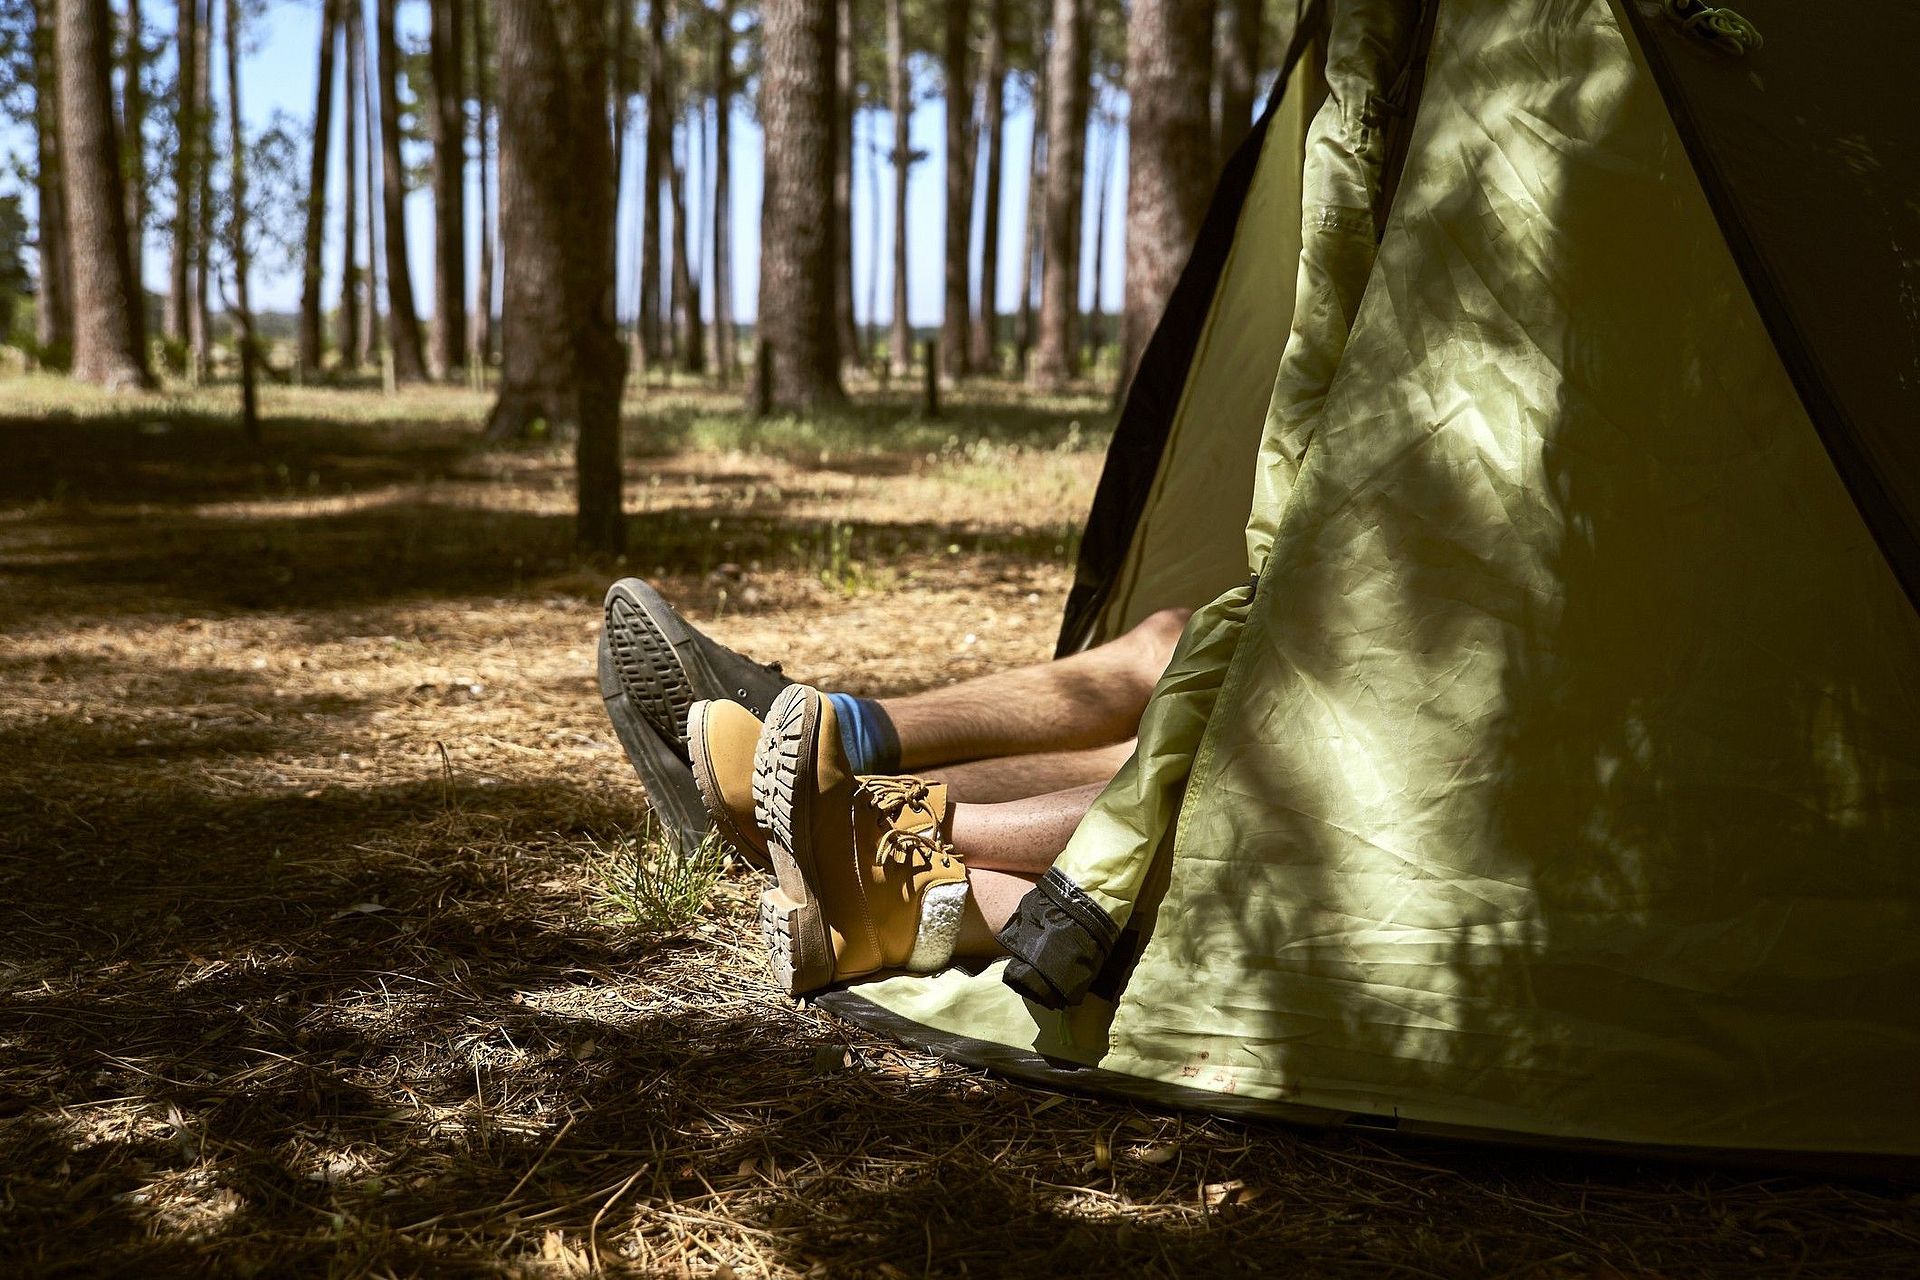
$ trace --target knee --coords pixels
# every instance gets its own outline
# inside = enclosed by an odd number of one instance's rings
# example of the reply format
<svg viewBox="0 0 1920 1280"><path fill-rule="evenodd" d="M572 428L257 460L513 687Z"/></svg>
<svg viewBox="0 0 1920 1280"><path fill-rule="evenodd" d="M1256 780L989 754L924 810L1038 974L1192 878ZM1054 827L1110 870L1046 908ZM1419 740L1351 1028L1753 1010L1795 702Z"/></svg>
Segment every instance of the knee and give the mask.
<svg viewBox="0 0 1920 1280"><path fill-rule="evenodd" d="M1128 639L1133 641L1139 671L1149 684L1156 683L1168 665L1192 611L1186 608L1172 607L1159 610L1147 616L1129 634Z"/></svg>

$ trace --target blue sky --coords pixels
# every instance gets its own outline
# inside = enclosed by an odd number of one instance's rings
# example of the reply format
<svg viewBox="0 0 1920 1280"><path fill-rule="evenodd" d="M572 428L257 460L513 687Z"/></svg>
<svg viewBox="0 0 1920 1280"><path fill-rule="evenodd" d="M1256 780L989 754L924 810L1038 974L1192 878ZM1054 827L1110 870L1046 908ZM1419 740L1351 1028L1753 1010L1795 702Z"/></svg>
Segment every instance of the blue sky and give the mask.
<svg viewBox="0 0 1920 1280"><path fill-rule="evenodd" d="M311 0L281 0L254 24L242 70L243 107L251 129L258 130L278 111L310 128L318 69L319 5ZM944 106L938 99L918 106L912 120L913 146L928 157L913 168L909 186L909 316L916 325L935 325L940 317L944 234ZM891 117L871 112L857 122L853 192L855 311L865 323L872 266L878 258L878 321L891 318L891 165L873 155L873 138L891 135ZM756 313L762 139L748 112L736 110L733 125L735 316L746 321ZM1031 117L1021 94L1009 89L998 304L1011 311L1017 292ZM1090 140L1089 163L1110 140L1119 144L1112 166L1102 300L1109 309L1119 306L1124 257L1121 242L1126 176L1124 133L1095 123ZM635 118L629 138L619 251L620 303L623 318L631 315L637 299L636 209L638 141L643 120ZM407 198L409 250L415 293L424 315L431 304L431 195L419 189ZM296 267L280 262L261 262L253 279L256 307L289 311L296 306L300 284ZM344 114L336 93L333 127L336 140L328 215L335 228L341 215L341 153L337 141ZM469 288L478 272L477 166L469 164ZM165 239L151 234L144 272L149 288L165 290ZM340 264L336 230L328 236L324 296L330 306L337 298ZM425 35L425 5L401 5L402 40ZM688 199L706 187L696 147L689 147ZM1091 199L1083 239L1087 264L1093 255ZM170 5L148 19L163 31L171 20ZM16 130L7 149L24 152L31 140ZM1083 306L1091 292L1090 267L1083 269ZM978 274L978 226L976 222L974 272Z"/></svg>

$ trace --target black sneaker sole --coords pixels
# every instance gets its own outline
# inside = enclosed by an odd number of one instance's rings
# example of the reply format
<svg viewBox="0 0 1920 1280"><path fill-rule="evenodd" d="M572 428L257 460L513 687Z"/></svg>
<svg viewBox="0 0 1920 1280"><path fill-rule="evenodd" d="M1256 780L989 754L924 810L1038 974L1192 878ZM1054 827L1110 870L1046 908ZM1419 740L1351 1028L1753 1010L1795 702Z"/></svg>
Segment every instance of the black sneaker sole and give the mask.
<svg viewBox="0 0 1920 1280"><path fill-rule="evenodd" d="M623 748L640 779L656 818L679 840L683 850L695 847L708 831L709 819L688 761L685 740L686 715L696 697L691 679L676 653L675 642L689 639L684 627L659 593L635 578L616 582L607 594L598 652L599 687L610 719Z"/></svg>

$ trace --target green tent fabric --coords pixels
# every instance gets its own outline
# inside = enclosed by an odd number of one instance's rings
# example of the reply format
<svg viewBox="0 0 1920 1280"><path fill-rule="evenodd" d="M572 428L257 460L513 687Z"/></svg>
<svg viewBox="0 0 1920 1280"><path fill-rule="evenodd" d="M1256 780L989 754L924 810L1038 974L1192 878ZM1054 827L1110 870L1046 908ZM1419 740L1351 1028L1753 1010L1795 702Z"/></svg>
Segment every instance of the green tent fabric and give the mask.
<svg viewBox="0 0 1920 1280"><path fill-rule="evenodd" d="M1903 571L1901 499L1920 474L1883 474L1911 452L1920 380L1901 381L1919 335L1915 263L1897 258L1873 287L1909 297L1907 316L1875 334L1893 390L1848 391L1872 357L1789 350L1810 332L1765 256L1788 251L1729 224L1739 199L1708 188L1712 140L1688 136L1673 72L1761 84L1791 53L1770 27L1786 0L1742 6L1767 44L1714 47L1686 4L1627 8L1601 0L1359 0L1332 6L1324 34L1326 96L1306 132L1266 129L1206 322L1264 332L1201 337L1117 573L1077 591L1082 644L1168 602L1200 606L1142 722L1138 752L1102 796L1008 936L1018 957L975 972L875 979L824 998L845 1016L1016 1074L1232 1112L1569 1144L1897 1157L1920 1155L1920 621ZM1251 501L1236 529L1200 518L1184 542L1166 534L1207 493ZM1249 400L1246 363L1264 350L1263 396ZM1270 289L1278 258L1291 263L1291 296Z"/></svg>

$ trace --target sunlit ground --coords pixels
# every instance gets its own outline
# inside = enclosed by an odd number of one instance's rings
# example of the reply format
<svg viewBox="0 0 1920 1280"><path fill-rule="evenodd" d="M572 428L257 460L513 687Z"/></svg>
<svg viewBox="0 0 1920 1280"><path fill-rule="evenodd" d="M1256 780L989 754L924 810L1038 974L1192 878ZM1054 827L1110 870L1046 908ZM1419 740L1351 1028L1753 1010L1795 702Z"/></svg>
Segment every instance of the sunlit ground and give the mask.
<svg viewBox="0 0 1920 1280"><path fill-rule="evenodd" d="M44 378L0 382L0 1252L7 1274L1117 1275L1135 1272L1570 1276L1893 1275L1920 1260L1920 1204L1888 1184L1399 1144L1166 1114L1037 1092L900 1049L776 996L752 940L750 875L729 870L692 921L635 921L619 891L647 834L637 788L600 712L591 669L601 590L620 571L653 575L719 637L828 685L889 693L1046 657L1110 419L1098 394L1032 405L1002 385L977 390L926 422L903 392L829 421L752 423L733 392L655 389L628 400L630 551L623 565L582 559L571 548L570 457L559 447L491 448L478 438L483 392L268 389L265 445L240 440L231 389L114 400Z"/></svg>

